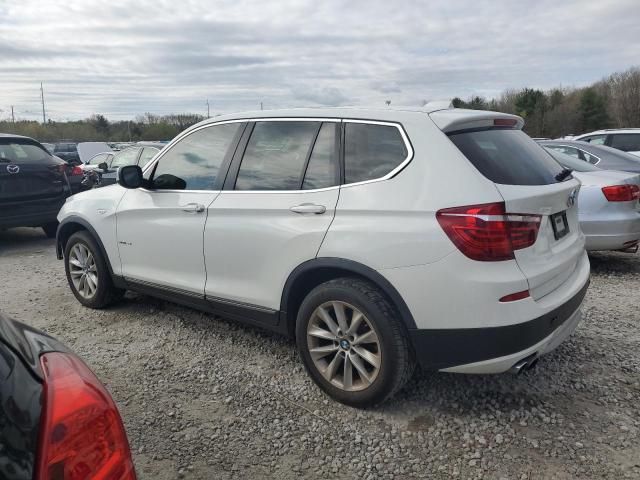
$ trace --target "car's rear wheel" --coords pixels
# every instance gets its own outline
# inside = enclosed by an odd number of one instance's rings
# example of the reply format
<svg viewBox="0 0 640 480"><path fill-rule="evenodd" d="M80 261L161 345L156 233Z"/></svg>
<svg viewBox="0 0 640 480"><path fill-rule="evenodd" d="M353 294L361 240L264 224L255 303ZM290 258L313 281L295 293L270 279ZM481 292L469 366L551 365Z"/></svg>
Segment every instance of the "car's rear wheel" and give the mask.
<svg viewBox="0 0 640 480"><path fill-rule="evenodd" d="M80 231L73 234L68 240L65 247L65 269L68 282L73 294L80 303L90 308L103 308L122 297L124 290L116 288L114 286L107 267L106 261L92 236L87 231Z"/></svg>
<svg viewBox="0 0 640 480"><path fill-rule="evenodd" d="M296 339L301 356L307 370L315 382L327 393L340 402L357 407L365 407L379 403L393 396L411 376L414 370L414 360L404 328L399 319L396 310L378 289L370 283L355 278L340 278L320 285L311 291L304 300L298 312L296 328Z"/></svg>
<svg viewBox="0 0 640 480"><path fill-rule="evenodd" d="M51 222L46 224L41 227L48 239L49 238L55 238L57 232L58 222Z"/></svg>

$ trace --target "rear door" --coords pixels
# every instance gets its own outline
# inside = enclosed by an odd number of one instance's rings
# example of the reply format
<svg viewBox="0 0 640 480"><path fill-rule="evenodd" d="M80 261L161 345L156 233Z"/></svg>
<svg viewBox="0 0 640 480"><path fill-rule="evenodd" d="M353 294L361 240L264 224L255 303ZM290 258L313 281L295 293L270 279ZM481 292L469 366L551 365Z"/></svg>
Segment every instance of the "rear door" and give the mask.
<svg viewBox="0 0 640 480"><path fill-rule="evenodd" d="M450 134L450 138L482 174L494 182L505 203L505 210L510 214L541 215L541 220L536 242L530 247L514 251L515 261L528 279L531 296L537 300L556 289L573 274L584 252L584 237L579 226L577 206L577 199L580 183L569 175L563 174L563 168L540 146L533 141L523 132L517 129L489 128Z"/></svg>
<svg viewBox="0 0 640 480"><path fill-rule="evenodd" d="M284 283L293 269L305 261L315 258L334 215L339 192L339 173L338 162L340 121L336 120L269 119L249 125L237 152L224 189L209 208L205 234L204 252L207 276L206 297L213 302L231 302L278 311Z"/></svg>

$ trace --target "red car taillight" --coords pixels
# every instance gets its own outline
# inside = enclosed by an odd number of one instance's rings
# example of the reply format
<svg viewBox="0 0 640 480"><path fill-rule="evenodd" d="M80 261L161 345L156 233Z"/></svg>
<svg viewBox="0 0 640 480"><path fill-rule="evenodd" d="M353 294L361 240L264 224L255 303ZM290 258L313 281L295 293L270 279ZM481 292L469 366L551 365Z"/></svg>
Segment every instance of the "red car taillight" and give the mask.
<svg viewBox="0 0 640 480"><path fill-rule="evenodd" d="M74 176L83 175L84 171L83 170L80 166L74 166L68 171L69 175Z"/></svg>
<svg viewBox="0 0 640 480"><path fill-rule="evenodd" d="M526 248L534 244L539 230L541 219L541 215L519 214L505 213L505 205L502 201L495 203L474 205L442 209L436 213L437 220L447 235L463 254L474 260L483 261L496 261L513 259L515 250Z"/></svg>
<svg viewBox="0 0 640 480"><path fill-rule="evenodd" d="M640 187L637 185L626 185L621 185L607 186L602 188L602 191L606 198L610 202L614 202L631 201L640 199Z"/></svg>
<svg viewBox="0 0 640 480"><path fill-rule="evenodd" d="M101 383L86 365L77 357L63 353L53 352L42 355L41 364L45 376L43 410L39 438L37 480L78 480L82 479L119 480L135 480L136 476L124 427L114 401Z"/></svg>

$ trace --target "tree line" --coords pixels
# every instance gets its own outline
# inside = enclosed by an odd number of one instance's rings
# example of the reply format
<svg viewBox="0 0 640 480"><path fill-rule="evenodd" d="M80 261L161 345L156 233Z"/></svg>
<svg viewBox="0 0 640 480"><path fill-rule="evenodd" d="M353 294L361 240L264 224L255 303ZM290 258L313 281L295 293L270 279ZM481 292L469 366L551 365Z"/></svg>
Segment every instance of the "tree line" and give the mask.
<svg viewBox="0 0 640 480"><path fill-rule="evenodd" d="M110 121L104 116L99 114L83 120L60 122L50 120L45 124L35 121L0 121L0 132L17 134L31 137L43 142L54 142L65 140L78 142L89 141L102 141L119 142L149 140L169 140L185 129L203 120L203 116L189 113L158 116L150 113L146 113L132 121Z"/></svg>
<svg viewBox="0 0 640 480"><path fill-rule="evenodd" d="M615 73L589 86L580 88L554 88L546 91L530 88L505 90L499 98L488 100L480 96L474 96L466 101L458 97L453 99L454 107L497 111L519 115L525 119L525 130L530 136L555 138L567 135L574 135L604 128L640 127L640 68L633 67L623 72Z"/></svg>
<svg viewBox="0 0 640 480"><path fill-rule="evenodd" d="M453 98L454 107L496 111L521 115L526 121L524 129L530 136L555 138L572 134L578 134L604 128L640 127L640 67L633 67L623 72L615 73L587 87L558 87L546 91L532 88L508 89L497 98L489 99L479 96L474 96L465 101L458 97ZM105 116L98 114L84 120L60 122L50 120L45 124L34 121L0 121L0 132L25 135L46 142L55 142L65 139L73 141L111 141L170 140L186 128L204 119L201 115L185 113L159 116L147 113L131 121L109 121Z"/></svg>

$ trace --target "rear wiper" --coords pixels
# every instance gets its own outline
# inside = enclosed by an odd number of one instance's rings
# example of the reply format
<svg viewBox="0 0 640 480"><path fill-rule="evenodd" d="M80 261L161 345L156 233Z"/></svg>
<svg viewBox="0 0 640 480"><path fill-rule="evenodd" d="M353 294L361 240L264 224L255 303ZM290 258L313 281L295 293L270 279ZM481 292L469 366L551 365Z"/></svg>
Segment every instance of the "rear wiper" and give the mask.
<svg viewBox="0 0 640 480"><path fill-rule="evenodd" d="M564 168L561 172L556 175L555 178L558 182L562 182L566 179L572 174L573 170L565 168Z"/></svg>

